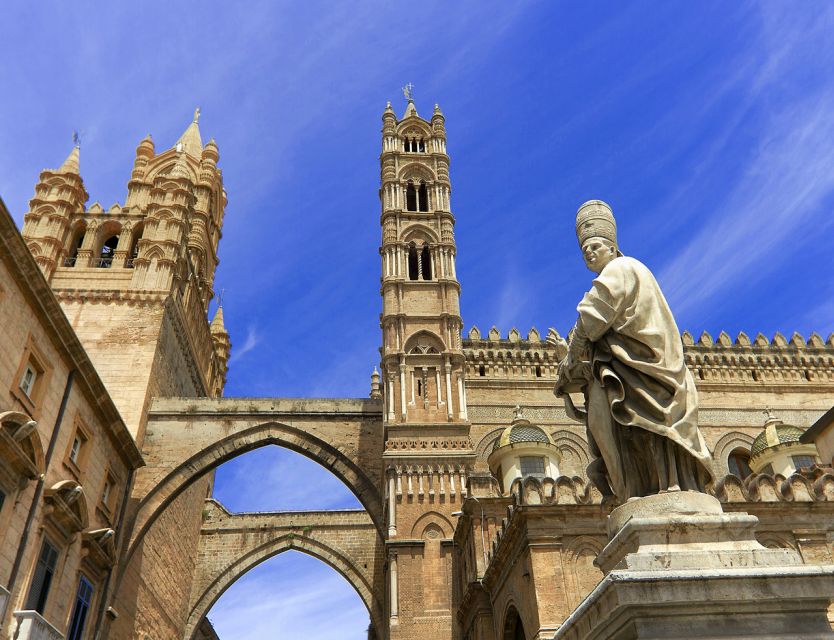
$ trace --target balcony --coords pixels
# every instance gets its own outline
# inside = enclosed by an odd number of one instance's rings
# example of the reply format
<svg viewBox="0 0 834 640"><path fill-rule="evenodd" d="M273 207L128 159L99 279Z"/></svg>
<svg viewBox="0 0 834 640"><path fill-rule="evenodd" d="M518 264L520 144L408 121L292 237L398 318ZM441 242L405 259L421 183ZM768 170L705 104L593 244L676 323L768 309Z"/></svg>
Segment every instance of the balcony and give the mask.
<svg viewBox="0 0 834 640"><path fill-rule="evenodd" d="M16 627L13 636L16 640L64 640L64 636L41 616L38 612L31 610L24 610L20 611L15 611L13 615L16 621Z"/></svg>

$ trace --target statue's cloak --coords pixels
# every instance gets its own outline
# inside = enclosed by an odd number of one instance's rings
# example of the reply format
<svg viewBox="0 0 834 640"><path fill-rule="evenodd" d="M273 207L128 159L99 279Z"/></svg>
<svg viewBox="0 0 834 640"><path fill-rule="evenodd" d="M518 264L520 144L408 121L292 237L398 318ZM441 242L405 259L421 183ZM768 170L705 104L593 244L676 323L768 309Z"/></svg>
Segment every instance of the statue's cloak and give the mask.
<svg viewBox="0 0 834 640"><path fill-rule="evenodd" d="M697 424L697 391L691 374L685 365L682 341L672 314L656 280L648 268L636 259L621 256L611 260L593 282L593 286L578 305L581 327L591 342L591 365L594 381L602 387L610 416L602 416L600 411L594 411L594 402L589 406L588 427L615 487L622 487L624 471L614 431L622 426L638 427L669 439L681 447L699 462L707 478L711 477L711 458Z"/></svg>

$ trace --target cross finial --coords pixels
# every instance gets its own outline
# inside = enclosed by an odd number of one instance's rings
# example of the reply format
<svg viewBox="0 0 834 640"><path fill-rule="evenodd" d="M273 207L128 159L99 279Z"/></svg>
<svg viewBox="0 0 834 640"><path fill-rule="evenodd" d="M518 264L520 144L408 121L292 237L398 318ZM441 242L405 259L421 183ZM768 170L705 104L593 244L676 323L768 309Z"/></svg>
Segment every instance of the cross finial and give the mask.
<svg viewBox="0 0 834 640"><path fill-rule="evenodd" d="M518 404L514 407L513 412L514 416L514 420L521 420L525 419L524 415L524 411L522 407Z"/></svg>
<svg viewBox="0 0 834 640"><path fill-rule="evenodd" d="M201 111L199 107L200 106L196 107L194 113L193 122L196 124L198 121Z"/></svg>
<svg viewBox="0 0 834 640"><path fill-rule="evenodd" d="M403 95L409 102L413 101L413 91L414 87L412 83L410 82L402 88Z"/></svg>
<svg viewBox="0 0 834 640"><path fill-rule="evenodd" d="M76 130L74 131L73 132L73 142L74 146L80 148L81 144L81 139L78 131Z"/></svg>

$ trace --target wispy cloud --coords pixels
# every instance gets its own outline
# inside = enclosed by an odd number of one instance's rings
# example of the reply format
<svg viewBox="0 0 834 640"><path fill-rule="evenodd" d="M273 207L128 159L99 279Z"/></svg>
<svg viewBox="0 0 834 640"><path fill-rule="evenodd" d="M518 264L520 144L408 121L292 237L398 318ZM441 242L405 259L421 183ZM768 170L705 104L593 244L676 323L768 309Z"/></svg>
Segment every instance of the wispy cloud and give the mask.
<svg viewBox="0 0 834 640"><path fill-rule="evenodd" d="M233 347L230 362L236 362L243 358L247 354L257 347L261 340L256 328L253 324L247 327L247 334L243 344L239 347Z"/></svg>
<svg viewBox="0 0 834 640"><path fill-rule="evenodd" d="M299 552L285 552L253 569L230 587L214 605L208 615L220 637L238 640L260 640L277 637L313 640L327 640L336 637L352 640L366 640L369 620L368 612L358 594L337 572L321 562Z"/></svg>
<svg viewBox="0 0 834 640"><path fill-rule="evenodd" d="M763 32L751 56L764 56L758 72L750 80L745 99L751 103L767 90L772 94L759 118L759 138L749 154L745 165L736 168L734 186L715 210L701 214L698 231L660 273L660 279L676 313L686 314L745 284L756 282L783 265L791 254L790 247L830 226L829 217L822 204L834 191L834 143L834 83L830 77L781 97L775 86L796 74L802 74L810 56L832 57L831 44L822 51L815 49L824 33L832 28L832 12L828 11L811 26L783 15L781 22L768 14L763 17ZM719 151L717 145L726 143L728 136L717 140L705 162L715 161Z"/></svg>

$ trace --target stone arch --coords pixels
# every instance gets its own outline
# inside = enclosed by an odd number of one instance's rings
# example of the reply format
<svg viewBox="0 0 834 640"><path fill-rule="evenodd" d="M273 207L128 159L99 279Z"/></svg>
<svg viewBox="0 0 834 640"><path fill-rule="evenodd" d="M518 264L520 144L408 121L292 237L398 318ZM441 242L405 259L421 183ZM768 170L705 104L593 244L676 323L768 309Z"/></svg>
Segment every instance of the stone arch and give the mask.
<svg viewBox="0 0 834 640"><path fill-rule="evenodd" d="M413 224L406 228L403 235L403 242L407 243L412 242L421 241L422 245L429 244L433 244L438 242L437 235L434 230L423 224Z"/></svg>
<svg viewBox="0 0 834 640"><path fill-rule="evenodd" d="M236 581L246 573L261 563L286 551L293 550L305 553L325 563L339 573L356 591L367 608L372 623L376 629L384 629L383 605L375 595L372 580L343 553L331 545L300 535L289 534L269 541L247 553L226 569L200 593L190 611L187 620L185 638L193 638L200 622L223 593Z"/></svg>
<svg viewBox="0 0 834 640"><path fill-rule="evenodd" d="M594 561L602 550L603 544L598 540L589 536L579 536L571 540L565 547L564 554L566 561L565 565L568 569L566 580L570 586L569 595L571 599L570 606L574 608L590 593L603 577L603 573L594 565Z"/></svg>
<svg viewBox="0 0 834 640"><path fill-rule="evenodd" d="M476 455L476 460L486 465L488 456L492 451L493 444L499 437L506 427L499 427L491 431L484 435L475 447Z"/></svg>
<svg viewBox="0 0 834 640"><path fill-rule="evenodd" d="M275 422L265 422L239 431L206 445L155 482L150 490L139 502L132 538L125 567L129 562L139 543L158 517L170 503L198 479L225 462L250 451L269 445L277 445L299 453L317 462L330 471L350 489L367 511L378 531L382 533L381 498L377 488L360 467L337 448L302 429Z"/></svg>
<svg viewBox="0 0 834 640"><path fill-rule="evenodd" d="M411 353L415 346L420 346L432 348L438 353L445 351L445 346L443 340L433 332L426 330L422 330L409 337L405 344L404 349L405 353Z"/></svg>
<svg viewBox="0 0 834 640"><path fill-rule="evenodd" d="M559 469L561 475L574 476L578 476L587 479L587 467L590 462L590 449L587 441L579 435L567 430L556 430L551 433L552 437L562 456L562 461Z"/></svg>
<svg viewBox="0 0 834 640"><path fill-rule="evenodd" d="M506 607L500 628L502 629L500 636L501 640L526 640L526 636L522 619L518 609L512 600Z"/></svg>
<svg viewBox="0 0 834 640"><path fill-rule="evenodd" d="M733 451L739 448L743 448L748 452L750 451L754 438L748 434L736 431L733 431L722 436L715 445L713 452L713 462L717 477L731 474L728 463L729 457Z"/></svg>
<svg viewBox="0 0 834 640"><path fill-rule="evenodd" d="M416 539L422 539L426 531L431 528L436 527L440 529L444 538L451 539L454 533L454 528L450 520L438 512L434 511L430 511L420 516L415 522L411 531L411 538Z"/></svg>

